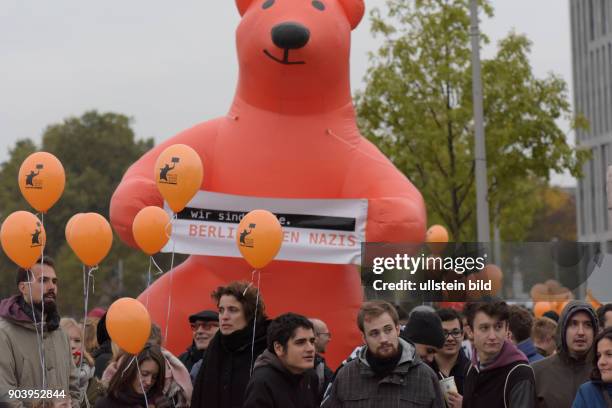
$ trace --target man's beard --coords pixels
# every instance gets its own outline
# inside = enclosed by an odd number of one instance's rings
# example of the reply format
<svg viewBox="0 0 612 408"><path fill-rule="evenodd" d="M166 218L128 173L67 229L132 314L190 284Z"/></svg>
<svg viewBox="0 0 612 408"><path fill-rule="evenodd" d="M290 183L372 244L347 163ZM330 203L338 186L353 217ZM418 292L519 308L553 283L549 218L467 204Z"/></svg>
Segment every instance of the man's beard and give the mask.
<svg viewBox="0 0 612 408"><path fill-rule="evenodd" d="M57 313L57 304L55 298L51 299L45 299L44 302L44 310L45 314L49 314L52 315ZM36 302L35 304L34 302L34 307L39 311L43 312L43 302Z"/></svg>
<svg viewBox="0 0 612 408"><path fill-rule="evenodd" d="M383 354L380 351L380 347L375 351L371 351L374 356L379 359L391 359L395 357L396 357L399 352L399 347L391 345L387 346Z"/></svg>

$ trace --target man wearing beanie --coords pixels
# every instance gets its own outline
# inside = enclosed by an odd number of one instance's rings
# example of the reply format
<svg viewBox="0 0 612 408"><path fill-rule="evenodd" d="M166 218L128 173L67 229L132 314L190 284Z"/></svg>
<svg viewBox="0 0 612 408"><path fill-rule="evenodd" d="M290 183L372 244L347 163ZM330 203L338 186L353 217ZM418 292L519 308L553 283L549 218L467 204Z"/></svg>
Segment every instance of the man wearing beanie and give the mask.
<svg viewBox="0 0 612 408"><path fill-rule="evenodd" d="M581 301L571 301L564 308L559 319L557 330L557 353L533 364L536 380L537 407L570 407L581 384L588 381L593 368L592 361L589 357L595 335L598 331L598 322L594 310L588 303Z"/></svg>
<svg viewBox="0 0 612 408"><path fill-rule="evenodd" d="M203 311L190 315L189 320L193 335L193 341L191 346L183 353L179 356L179 360L183 363L190 373L195 364L201 359L211 340L219 329L219 319L217 311L207 310L203 310Z"/></svg>
<svg viewBox="0 0 612 408"><path fill-rule="evenodd" d="M436 313L425 310L413 310L404 329L400 334L402 338L415 344L417 353L421 359L429 364L433 363L436 352L443 347L445 340L441 320Z"/></svg>

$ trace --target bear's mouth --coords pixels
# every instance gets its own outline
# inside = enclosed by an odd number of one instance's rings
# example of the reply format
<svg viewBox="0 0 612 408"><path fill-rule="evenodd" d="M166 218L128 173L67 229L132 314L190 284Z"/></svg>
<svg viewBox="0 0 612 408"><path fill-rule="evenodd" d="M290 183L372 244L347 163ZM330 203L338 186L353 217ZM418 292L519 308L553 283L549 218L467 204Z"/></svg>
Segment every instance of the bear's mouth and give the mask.
<svg viewBox="0 0 612 408"><path fill-rule="evenodd" d="M289 61L289 49L284 49L283 58L282 60L278 58L271 54L268 50L264 49L263 51L266 56L279 63L286 65L290 65L305 64L305 62L303 61Z"/></svg>

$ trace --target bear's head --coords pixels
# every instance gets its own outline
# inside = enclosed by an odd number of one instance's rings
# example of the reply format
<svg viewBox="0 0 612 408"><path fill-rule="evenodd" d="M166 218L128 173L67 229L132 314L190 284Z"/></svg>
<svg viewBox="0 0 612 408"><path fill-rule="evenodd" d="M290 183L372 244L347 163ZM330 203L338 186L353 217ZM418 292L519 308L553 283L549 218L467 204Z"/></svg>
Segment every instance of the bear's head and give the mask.
<svg viewBox="0 0 612 408"><path fill-rule="evenodd" d="M290 113L303 113L329 111L345 105L351 101L349 75L350 33L360 22L364 13L364 1L359 0L235 0L242 19L236 33L236 40L240 72L237 96L252 105L268 110Z"/></svg>

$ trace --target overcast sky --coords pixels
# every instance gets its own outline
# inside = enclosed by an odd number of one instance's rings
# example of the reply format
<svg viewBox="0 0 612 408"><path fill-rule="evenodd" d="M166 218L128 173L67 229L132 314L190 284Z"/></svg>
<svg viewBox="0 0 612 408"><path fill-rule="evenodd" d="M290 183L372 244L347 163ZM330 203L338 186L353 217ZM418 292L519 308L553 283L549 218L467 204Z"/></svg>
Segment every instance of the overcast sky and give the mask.
<svg viewBox="0 0 612 408"><path fill-rule="evenodd" d="M133 126L138 137L153 137L159 142L196 123L225 114L232 99L237 75L237 66L234 45L234 30L239 20L233 1L185 0L178 2L144 0L84 2L79 0L32 1L3 0L0 12L0 161L7 160L9 148L20 138L31 138L38 143L46 126L93 109L123 113L133 118ZM569 7L567 0L492 0L496 17L482 21L481 29L491 37L492 43L483 53L484 58L493 54L496 42L512 29L525 34L533 41L531 61L536 75L541 77L552 71L562 76L571 87L571 65ZM367 52L376 49L378 42L370 36L369 18L354 31L351 64L352 89L363 88L362 79L367 68ZM367 13L375 7L384 7L385 0L366 0ZM569 176L553 177L553 182L565 185L576 183Z"/></svg>

